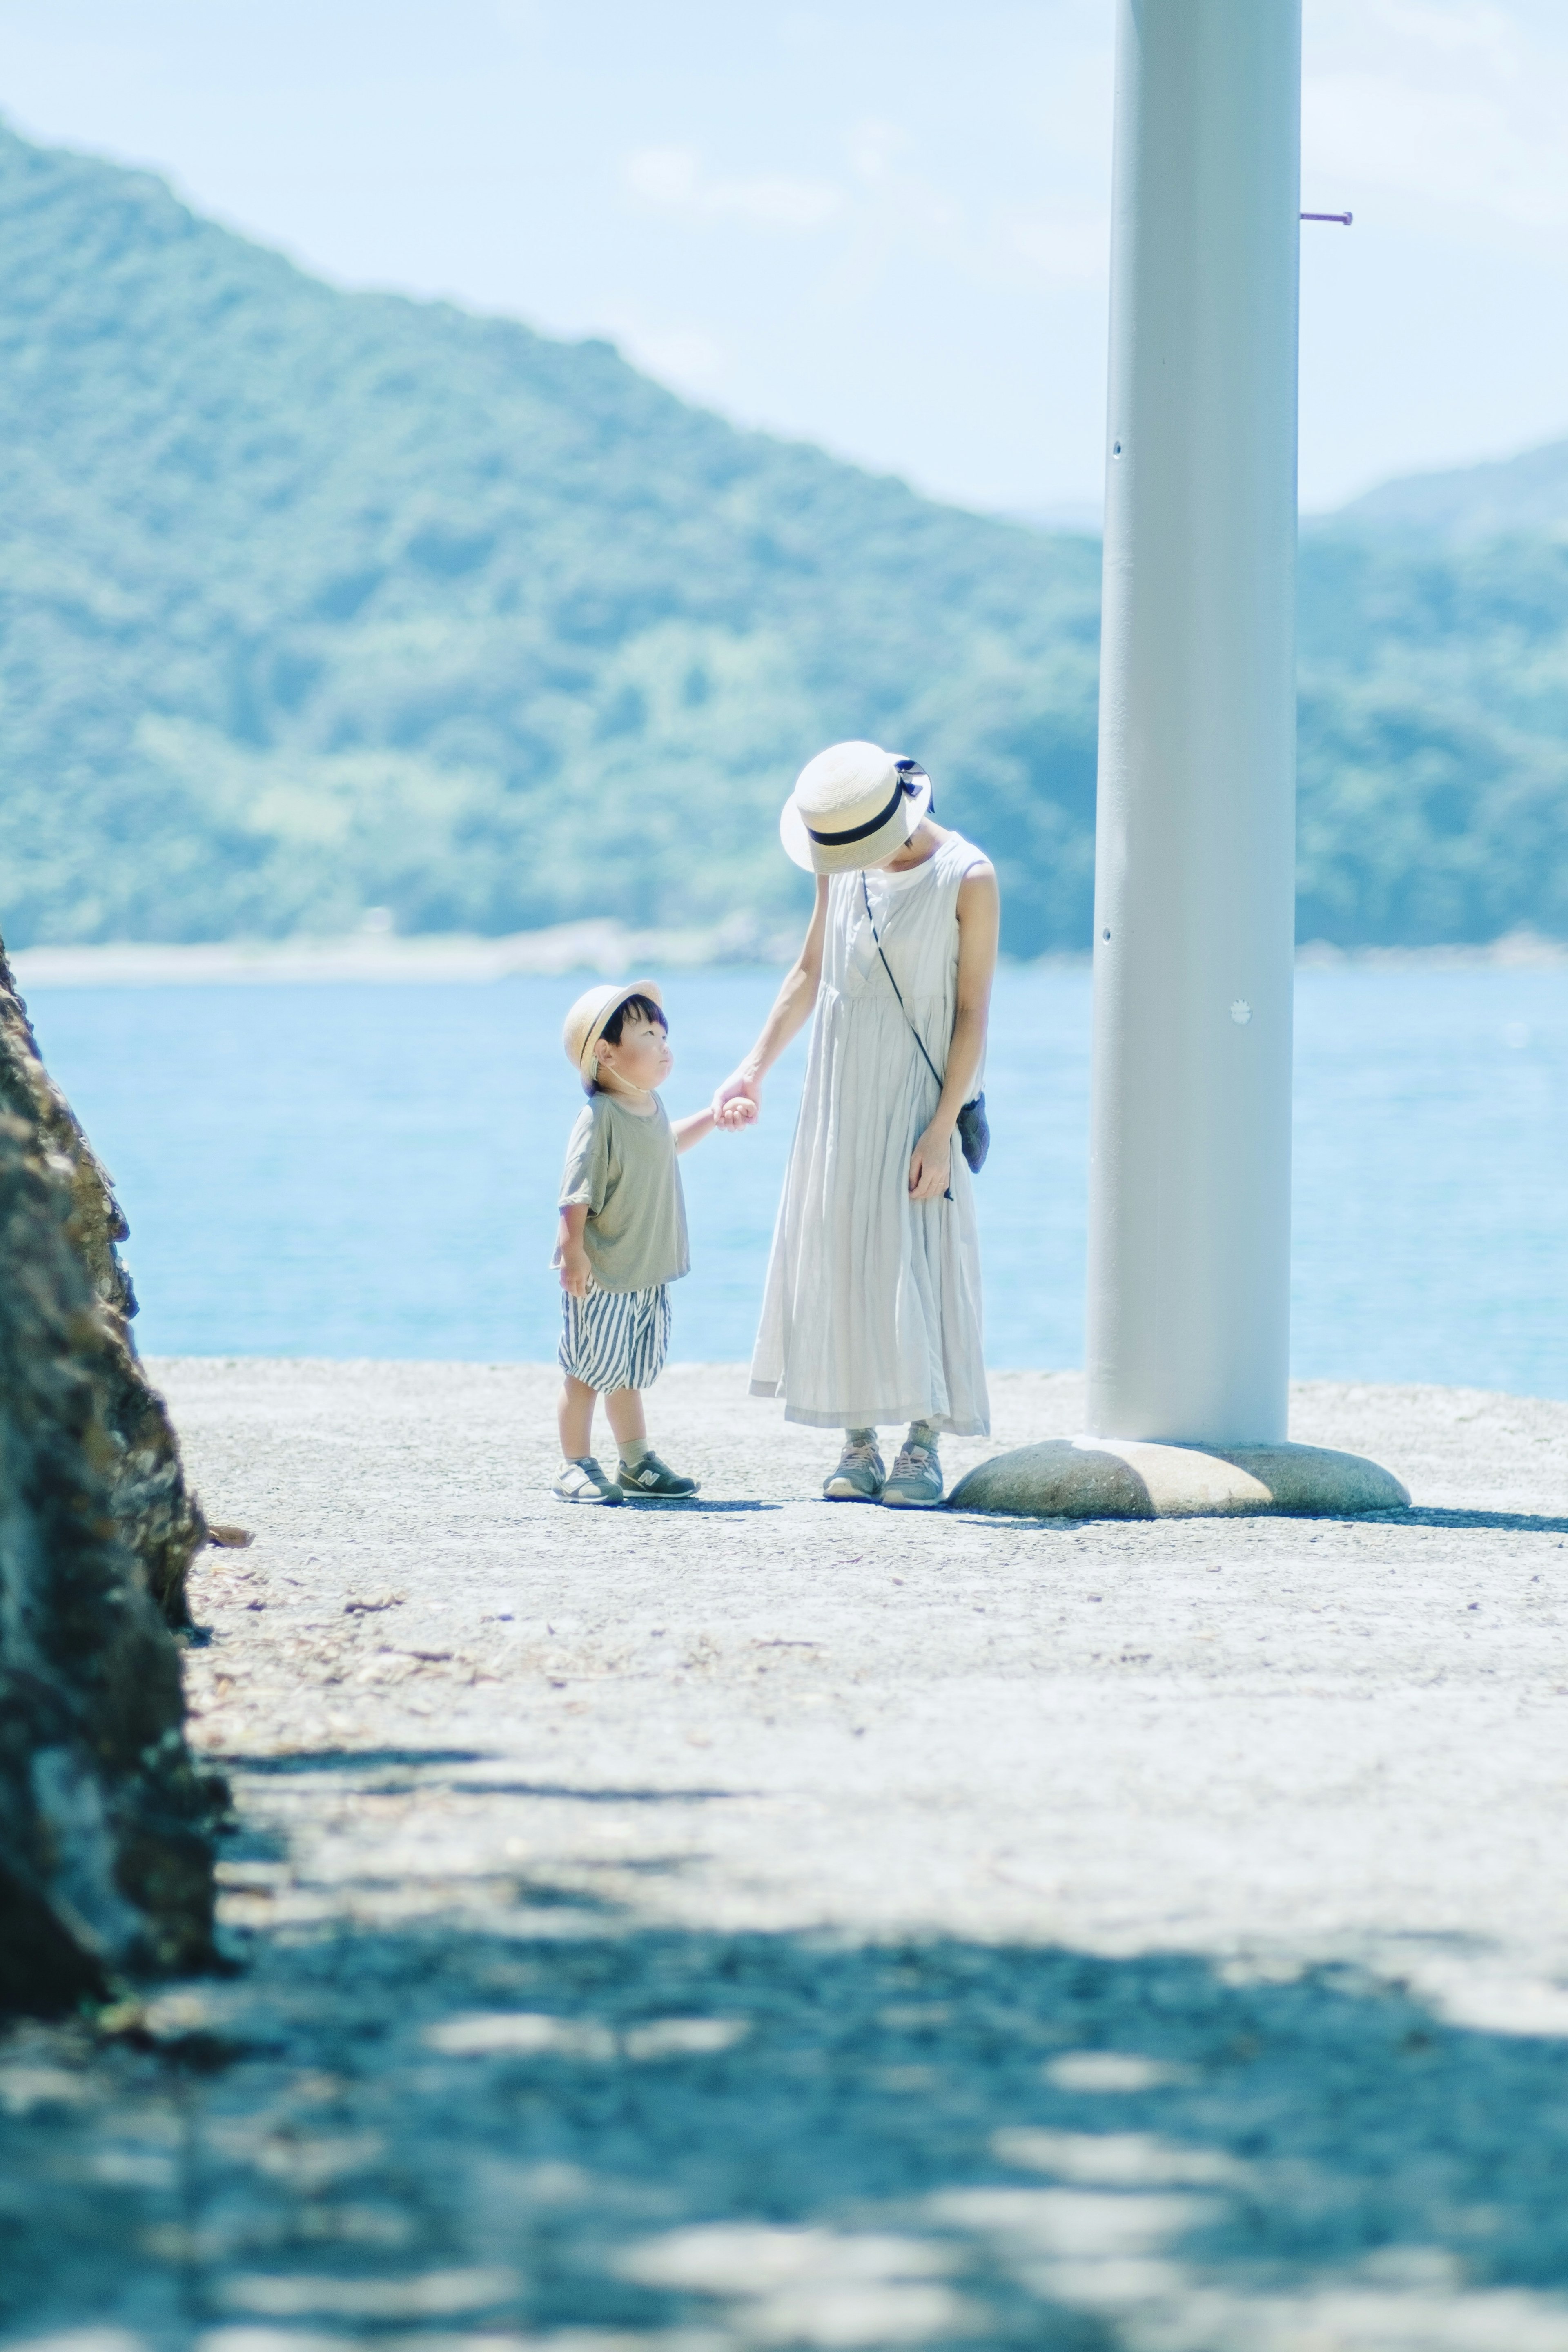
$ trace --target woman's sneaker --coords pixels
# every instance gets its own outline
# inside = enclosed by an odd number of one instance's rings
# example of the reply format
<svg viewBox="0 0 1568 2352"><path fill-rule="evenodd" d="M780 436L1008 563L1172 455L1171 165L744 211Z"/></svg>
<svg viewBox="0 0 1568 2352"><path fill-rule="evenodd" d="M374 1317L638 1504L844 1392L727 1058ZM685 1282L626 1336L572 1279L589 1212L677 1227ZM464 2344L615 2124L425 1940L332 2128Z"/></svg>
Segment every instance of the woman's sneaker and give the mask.
<svg viewBox="0 0 1568 2352"><path fill-rule="evenodd" d="M876 1502L883 1497L886 1481L886 1471L874 1438L847 1440L837 1468L823 1484L825 1499Z"/></svg>
<svg viewBox="0 0 1568 2352"><path fill-rule="evenodd" d="M675 1473L650 1449L634 1467L623 1460L618 1463L617 1482L621 1494L626 1500L647 1499L687 1499L700 1492L700 1482Z"/></svg>
<svg viewBox="0 0 1568 2352"><path fill-rule="evenodd" d="M925 1508L941 1505L943 1489L942 1475L934 1441L905 1443L882 1489L881 1501L889 1507Z"/></svg>
<svg viewBox="0 0 1568 2352"><path fill-rule="evenodd" d="M595 1459L585 1457L563 1462L552 1488L554 1497L568 1503L619 1506L625 1499L617 1484L607 1478Z"/></svg>

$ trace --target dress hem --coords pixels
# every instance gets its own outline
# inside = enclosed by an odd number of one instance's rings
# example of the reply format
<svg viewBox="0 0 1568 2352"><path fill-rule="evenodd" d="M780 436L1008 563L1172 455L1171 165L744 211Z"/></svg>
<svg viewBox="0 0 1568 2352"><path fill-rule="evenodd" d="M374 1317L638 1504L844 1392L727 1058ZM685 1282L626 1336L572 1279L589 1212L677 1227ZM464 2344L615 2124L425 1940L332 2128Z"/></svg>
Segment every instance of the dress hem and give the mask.
<svg viewBox="0 0 1568 2352"><path fill-rule="evenodd" d="M830 1412L816 1412L791 1404L785 1400L784 1420L797 1424L827 1429L845 1429L854 1427L889 1427L923 1419L939 1433L962 1436L990 1437L989 1418L961 1420L946 1415L933 1414L911 1403ZM776 1400L784 1392L779 1385L752 1380L748 1392L754 1397Z"/></svg>

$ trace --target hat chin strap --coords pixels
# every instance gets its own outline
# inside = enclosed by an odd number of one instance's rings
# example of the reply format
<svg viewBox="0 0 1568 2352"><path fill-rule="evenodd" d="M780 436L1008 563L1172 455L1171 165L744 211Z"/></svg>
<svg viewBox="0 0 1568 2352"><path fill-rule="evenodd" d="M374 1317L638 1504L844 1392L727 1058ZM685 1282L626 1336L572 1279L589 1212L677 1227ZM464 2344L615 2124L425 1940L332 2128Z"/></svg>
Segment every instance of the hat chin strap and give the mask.
<svg viewBox="0 0 1568 2352"><path fill-rule="evenodd" d="M651 1093L651 1089L636 1087L626 1080L608 1064L602 1064L595 1052L591 1073L593 1082L604 1091L629 1096L638 1096Z"/></svg>

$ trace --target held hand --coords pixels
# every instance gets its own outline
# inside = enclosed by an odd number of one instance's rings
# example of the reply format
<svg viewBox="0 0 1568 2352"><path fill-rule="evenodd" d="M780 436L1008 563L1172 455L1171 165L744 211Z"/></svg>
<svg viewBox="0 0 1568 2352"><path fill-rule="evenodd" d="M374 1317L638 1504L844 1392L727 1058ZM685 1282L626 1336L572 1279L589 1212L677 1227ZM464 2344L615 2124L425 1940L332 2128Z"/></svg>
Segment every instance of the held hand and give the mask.
<svg viewBox="0 0 1568 2352"><path fill-rule="evenodd" d="M918 1139L911 1156L908 1183L909 1194L913 1202L940 1200L950 1186L952 1129L942 1130L933 1125L926 1129Z"/></svg>
<svg viewBox="0 0 1568 2352"><path fill-rule="evenodd" d="M755 1123L760 1117L760 1082L738 1072L716 1089L712 1104L713 1123L721 1132L738 1132L743 1128Z"/></svg>
<svg viewBox="0 0 1568 2352"><path fill-rule="evenodd" d="M562 1289L574 1298L581 1300L588 1295L591 1277L591 1264L585 1250L580 1247L563 1250L559 1272Z"/></svg>

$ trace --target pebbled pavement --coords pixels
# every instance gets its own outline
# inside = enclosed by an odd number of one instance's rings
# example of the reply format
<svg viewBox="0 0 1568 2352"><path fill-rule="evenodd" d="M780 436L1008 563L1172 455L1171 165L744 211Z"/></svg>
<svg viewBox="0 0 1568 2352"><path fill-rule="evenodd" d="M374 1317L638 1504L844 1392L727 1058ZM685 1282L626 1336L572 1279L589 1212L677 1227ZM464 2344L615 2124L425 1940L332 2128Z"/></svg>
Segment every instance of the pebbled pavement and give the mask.
<svg viewBox="0 0 1568 2352"><path fill-rule="evenodd" d="M1413 1509L1375 1522L1031 1523L890 1512L813 1499L834 1448L745 1396L735 1367L673 1367L653 1397L655 1443L705 1483L698 1504L574 1512L552 1501L553 1375L544 1368L237 1362L157 1365L208 1513L255 1529L253 1549L205 1554L192 1600L212 1639L187 1656L195 1738L232 1775L238 1818L223 1871L228 1976L0 2041L0 2338L83 2352L309 2352L356 2343L673 2347L1026 2344L1165 2352L1303 2352L1390 2346L1568 2352L1568 1906L1557 1856L1568 1769L1568 1407L1467 1391L1302 1387L1292 1434L1373 1454L1406 1480ZM1075 1378L997 1375L995 1445L1072 1431L1082 1407ZM991 1448L947 1441L949 1480Z"/></svg>

